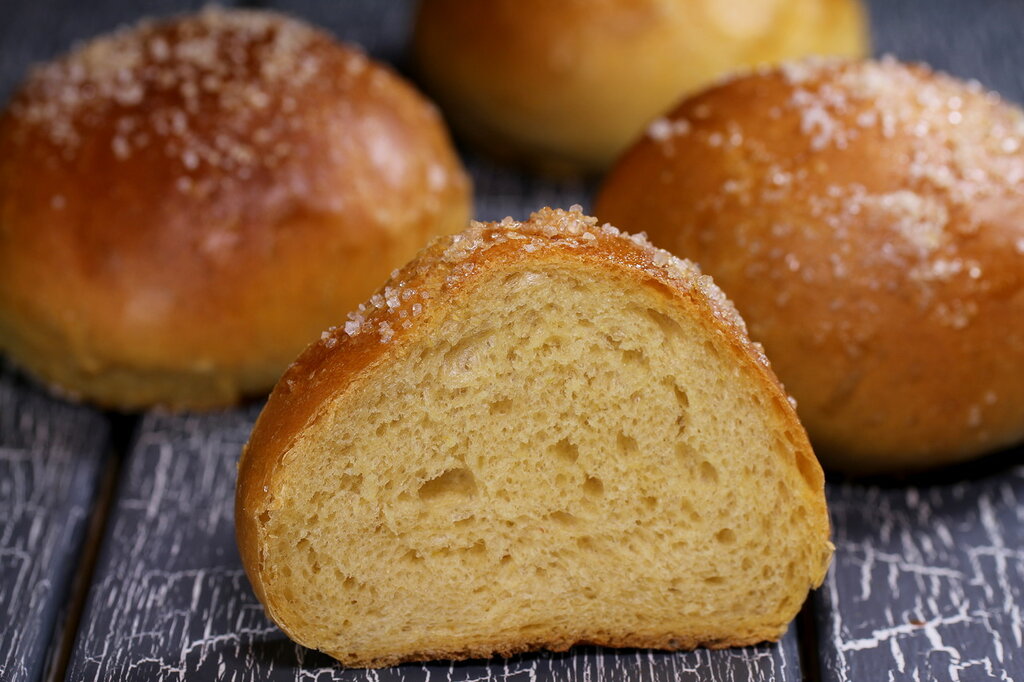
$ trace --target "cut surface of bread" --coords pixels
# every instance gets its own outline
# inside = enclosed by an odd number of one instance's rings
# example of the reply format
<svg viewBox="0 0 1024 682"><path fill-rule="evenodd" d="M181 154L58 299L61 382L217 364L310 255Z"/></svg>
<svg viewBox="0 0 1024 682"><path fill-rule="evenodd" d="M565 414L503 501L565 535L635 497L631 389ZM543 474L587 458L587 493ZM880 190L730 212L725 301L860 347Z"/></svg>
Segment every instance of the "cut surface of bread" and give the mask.
<svg viewBox="0 0 1024 682"><path fill-rule="evenodd" d="M241 460L237 504L238 540L247 572L268 613L293 639L351 665L378 666L409 660L487 656L541 648L563 650L577 643L674 649L744 645L780 637L811 589L821 583L831 555L822 473L789 401L729 302L694 266L574 211L544 209L523 223L478 224L458 236L435 241L345 324L309 348L283 377L259 419Z"/></svg>

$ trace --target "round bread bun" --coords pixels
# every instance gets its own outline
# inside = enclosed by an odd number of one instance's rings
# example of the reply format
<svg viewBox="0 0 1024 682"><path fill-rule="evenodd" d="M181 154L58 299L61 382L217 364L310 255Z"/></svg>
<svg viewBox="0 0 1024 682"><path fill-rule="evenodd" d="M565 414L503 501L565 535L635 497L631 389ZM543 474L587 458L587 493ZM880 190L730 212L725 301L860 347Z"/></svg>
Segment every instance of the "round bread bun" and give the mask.
<svg viewBox="0 0 1024 682"><path fill-rule="evenodd" d="M140 24L97 39L33 71L0 119L0 346L15 362L67 392L112 408L211 408L268 390L297 353L325 327L365 298L394 267L406 261L433 235L462 229L470 213L470 187L436 109L392 71L302 22L271 12L209 9L196 14Z"/></svg>
<svg viewBox="0 0 1024 682"><path fill-rule="evenodd" d="M865 16L859 0L479 0L422 0L415 25L414 50L417 68L429 92L440 102L457 133L494 155L554 174L597 171L606 167L656 117L687 94L736 69L813 54L863 56L868 46Z"/></svg>
<svg viewBox="0 0 1024 682"><path fill-rule="evenodd" d="M1024 113L978 85L888 59L878 62L809 61L741 77L687 100L665 118L656 121L609 175L597 199L596 214L628 230L647 231L654 243L700 263L733 299L798 404L798 411L823 461L835 469L864 473L912 470L962 460L1020 441L1024 431Z"/></svg>
<svg viewBox="0 0 1024 682"><path fill-rule="evenodd" d="M791 404L737 312L711 279L693 265L586 215L576 206L566 211L545 207L522 222L477 223L458 235L437 239L345 321L303 352L272 392L239 462L235 515L241 561L266 612L297 643L327 652L348 666L380 666L415 660L479 658L545 648L561 652L576 644L677 649L743 646L780 638L812 588L822 584L832 555L823 474Z"/></svg>

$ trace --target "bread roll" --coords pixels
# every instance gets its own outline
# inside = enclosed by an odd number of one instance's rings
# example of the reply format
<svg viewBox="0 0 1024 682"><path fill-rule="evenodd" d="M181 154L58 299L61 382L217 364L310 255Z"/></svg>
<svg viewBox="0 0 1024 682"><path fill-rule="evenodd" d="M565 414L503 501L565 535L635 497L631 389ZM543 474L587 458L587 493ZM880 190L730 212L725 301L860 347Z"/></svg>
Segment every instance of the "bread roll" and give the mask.
<svg viewBox="0 0 1024 682"><path fill-rule="evenodd" d="M241 457L236 505L237 536L244 566L268 614L297 642L329 653L350 666L381 666L408 660L506 655L536 648L564 650L576 643L673 649L746 645L781 636L811 588L821 583L831 555L822 473L788 399L727 298L693 266L578 212L544 209L525 222L479 223L460 235L436 240L343 324L309 347L278 383Z"/></svg>
<svg viewBox="0 0 1024 682"><path fill-rule="evenodd" d="M33 373L71 393L111 407L134 408L157 404L193 408L220 406L269 389L292 358L327 325L367 296L392 268L408 260L430 235L463 229L469 213L469 187L436 110L390 70L306 24L269 12L209 9L198 14L140 24L97 39L33 71L0 120L0 347Z"/></svg>
<svg viewBox="0 0 1024 682"><path fill-rule="evenodd" d="M597 215L631 230L646 230L653 242L700 263L733 299L750 325L752 337L763 342L779 376L798 401L799 412L820 458L837 469L864 473L918 469L964 459L1022 440L1024 431L1024 114L978 86L889 59L879 62L810 61L740 78L694 97L648 128L648 134L613 169L597 199Z"/></svg>
<svg viewBox="0 0 1024 682"><path fill-rule="evenodd" d="M862 56L867 52L866 20L859 0L476 0L421 0L414 36L415 67L460 134L496 155L556 173L601 170L641 133L645 125L685 95L738 68L811 54Z"/></svg>

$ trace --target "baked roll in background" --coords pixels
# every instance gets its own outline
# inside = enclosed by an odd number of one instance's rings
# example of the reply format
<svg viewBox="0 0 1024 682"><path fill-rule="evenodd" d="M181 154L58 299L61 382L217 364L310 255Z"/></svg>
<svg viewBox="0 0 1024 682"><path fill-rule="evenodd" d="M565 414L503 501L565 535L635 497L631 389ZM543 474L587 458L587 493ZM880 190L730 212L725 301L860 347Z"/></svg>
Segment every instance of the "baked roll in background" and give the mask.
<svg viewBox="0 0 1024 682"><path fill-rule="evenodd" d="M414 28L414 67L459 134L494 155L556 174L600 171L642 133L644 126L687 94L736 69L813 54L863 56L867 53L867 21L858 0L421 0Z"/></svg>
<svg viewBox="0 0 1024 682"><path fill-rule="evenodd" d="M228 405L247 395L267 391L292 359L319 331L364 299L392 268L408 260L431 235L462 229L470 214L469 184L435 108L391 70L302 22L269 12L209 9L196 14L139 24L96 39L31 72L0 120L0 347L17 363L68 393L114 408L138 408L155 405L192 409Z"/></svg>
<svg viewBox="0 0 1024 682"><path fill-rule="evenodd" d="M830 466L855 473L920 469L966 459L1022 440L1024 430L1024 113L978 85L888 59L862 62L812 60L738 78L693 97L648 127L646 136L623 157L606 180L595 205L598 216L632 231L646 231L655 244L698 262L733 299L785 385L798 401L798 411L820 458Z"/></svg>

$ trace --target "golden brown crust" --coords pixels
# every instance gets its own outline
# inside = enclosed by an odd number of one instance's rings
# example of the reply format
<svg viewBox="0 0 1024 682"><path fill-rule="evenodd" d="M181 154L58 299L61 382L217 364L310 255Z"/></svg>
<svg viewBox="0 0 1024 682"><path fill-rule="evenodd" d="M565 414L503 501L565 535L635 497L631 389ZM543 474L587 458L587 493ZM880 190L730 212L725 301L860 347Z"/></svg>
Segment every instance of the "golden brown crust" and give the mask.
<svg viewBox="0 0 1024 682"><path fill-rule="evenodd" d="M751 342L742 319L718 287L694 265L651 246L642 235L628 235L607 224L601 226L574 207L569 211L542 209L525 222L475 223L461 234L436 239L342 324L324 332L320 340L309 346L282 377L258 419L240 460L236 499L236 533L243 564L256 593L271 618L288 631L277 606L278 595L269 594L263 580L261 516L274 498L276 471L296 441L338 397L348 391L376 365L398 357L432 328L432 320L444 315L462 287L470 285L490 269L528 260L532 263L583 262L615 272L638 287L653 287L677 300L716 331L721 343L765 390L781 431L793 434L796 459L779 465L796 468L806 485L803 496L818 537L827 545L818 575L813 576L813 586L821 585L831 557L823 475L784 389L773 374L759 345ZM731 638L708 639L707 634L611 634L586 636L585 641L612 646L647 646L676 649L698 646L737 646L777 638L785 629L786 621L777 626ZM562 651L582 640L575 638L482 642L476 647L411 653L407 656L375 659L357 658L345 652L328 652L346 663L373 666L434 657L458 658L510 654L540 647Z"/></svg>
<svg viewBox="0 0 1024 682"><path fill-rule="evenodd" d="M868 42L865 17L859 0L772 0L756 2L709 0L512 0L426 0L420 3L413 44L417 68L430 93L441 103L457 132L493 154L555 173L599 171L640 134L644 125L685 95L736 69L812 54L866 55Z"/></svg>
<svg viewBox="0 0 1024 682"><path fill-rule="evenodd" d="M405 663L432 660L468 660L495 656L508 657L518 654L542 649L554 652L564 652L576 646L598 646L602 647L655 649L669 651L685 651L698 648L721 649L756 645L768 641L777 641L786 630L787 624L778 628L766 629L741 636L713 639L702 636L656 633L636 633L623 636L606 634L597 634L573 638L544 639L540 638L482 641L470 647L442 649L433 649L411 652L405 655L373 658L357 657L347 652L326 652L349 667L381 668Z"/></svg>
<svg viewBox="0 0 1024 682"><path fill-rule="evenodd" d="M365 297L393 266L405 261L430 236L463 228L469 212L469 186L435 109L393 72L307 25L275 13L209 9L198 14L132 27L90 42L64 58L35 69L0 120L0 344L12 357L46 380L105 405L133 408L159 403L175 407L211 407L269 389L291 358L324 326Z"/></svg>
<svg viewBox="0 0 1024 682"><path fill-rule="evenodd" d="M1024 115L992 94L921 67L882 62L809 61L739 78L694 97L650 126L647 136L625 155L607 179L597 200L597 215L633 230L646 230L656 244L699 262L731 296L750 325L752 337L763 342L778 374L798 401L802 419L826 464L856 472L914 469L965 459L1024 438L1024 189Z"/></svg>

